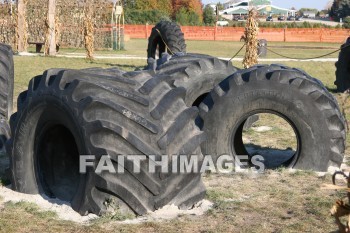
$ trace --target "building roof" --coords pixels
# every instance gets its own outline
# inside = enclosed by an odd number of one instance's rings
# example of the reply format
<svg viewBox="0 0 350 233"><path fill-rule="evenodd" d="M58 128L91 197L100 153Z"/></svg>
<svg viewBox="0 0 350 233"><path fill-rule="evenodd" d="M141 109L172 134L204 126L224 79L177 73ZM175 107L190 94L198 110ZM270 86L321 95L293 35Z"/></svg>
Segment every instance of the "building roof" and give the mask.
<svg viewBox="0 0 350 233"><path fill-rule="evenodd" d="M294 12L291 10L272 5L270 0L241 0L239 1L235 0L231 0L224 3L230 5L226 5L226 9L219 13L224 14L232 15L239 14L248 14L249 8L248 4L248 1L250 6L256 6L257 10L262 14L281 14L286 15L291 12Z"/></svg>

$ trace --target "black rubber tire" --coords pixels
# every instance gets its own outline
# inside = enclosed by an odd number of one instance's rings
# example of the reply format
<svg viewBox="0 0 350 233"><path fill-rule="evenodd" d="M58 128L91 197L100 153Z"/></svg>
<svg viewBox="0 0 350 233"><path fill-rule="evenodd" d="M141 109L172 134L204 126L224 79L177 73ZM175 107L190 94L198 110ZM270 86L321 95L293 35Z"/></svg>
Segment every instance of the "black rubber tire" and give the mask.
<svg viewBox="0 0 350 233"><path fill-rule="evenodd" d="M94 67L95 68L90 68L82 69L82 71L87 72L92 74L107 75L117 75L117 76L125 74L127 72L122 70L117 67L108 68L104 68Z"/></svg>
<svg viewBox="0 0 350 233"><path fill-rule="evenodd" d="M6 119L7 121L12 113L13 107L13 101L14 79L14 65L12 48L10 46L3 44L0 43L0 117Z"/></svg>
<svg viewBox="0 0 350 233"><path fill-rule="evenodd" d="M133 173L129 161L125 165L126 170L123 174L97 173L88 168L86 175L78 175L75 167L70 165L77 163L74 156L83 155L110 155L116 168L116 159L118 155L176 155L199 156L200 162L203 158L199 146L205 139L205 135L195 124L195 119L198 115L198 108L187 108L183 100L184 94L183 88L172 88L165 82L159 82L156 88L150 92L138 91L141 86L137 81L151 78L148 72L132 72L136 79L128 79L121 75L103 75L84 71L52 69L31 80L28 90L19 95L18 113L13 115L11 122L14 133L12 138L7 144L10 165L12 188L17 191L32 194L41 193L70 202L74 210L83 215L89 213L102 214L108 211L110 207L118 208L122 213L132 211L137 214L142 215L168 204L174 204L183 209L191 207L197 202L204 198L206 190L199 173L177 174L164 174L159 172L152 174L147 170L150 159L141 162L141 173ZM63 193L59 191L62 186L70 190ZM51 180L53 176L59 178L56 184ZM67 154L65 158L58 157Z"/></svg>
<svg viewBox="0 0 350 233"><path fill-rule="evenodd" d="M237 155L248 155L241 139L244 121L251 115L266 111L276 113L285 118L294 128L299 139L298 155L286 165L290 168L325 171L331 166L340 166L344 157L346 131L344 119L336 102L323 87L302 72L294 69L282 68L277 65L256 67L237 72L216 86L200 106L200 114L203 121L203 130L208 134L208 141L202 145L203 154L209 154L216 157L224 154Z"/></svg>
<svg viewBox="0 0 350 233"><path fill-rule="evenodd" d="M5 44L0 44L0 149L2 152L5 148L6 141L10 138L11 134L10 127L8 122L9 118L12 113L13 109L13 102L14 80L14 65L12 48Z"/></svg>
<svg viewBox="0 0 350 233"><path fill-rule="evenodd" d="M349 37L346 42L346 43L341 46L341 51L340 51L338 60L335 64L336 68L336 80L334 84L337 86L337 91L342 93L350 89L350 37Z"/></svg>
<svg viewBox="0 0 350 233"><path fill-rule="evenodd" d="M213 87L226 78L236 72L239 68L234 67L231 62L224 61L217 58L206 55L196 54L187 54L183 56L174 56L167 62L157 67L156 73L158 76L147 81L142 88L146 90L151 90L156 86L158 82L165 80L174 87L182 87L186 89L185 103L189 106L199 106L200 103L213 88Z"/></svg>
<svg viewBox="0 0 350 233"><path fill-rule="evenodd" d="M179 52L186 53L186 46L183 32L181 30L180 26L174 22L166 21L161 21L153 28L151 34L149 38L147 53L147 57L156 59L157 47L159 52L160 57L162 53L166 52L170 54L174 54Z"/></svg>

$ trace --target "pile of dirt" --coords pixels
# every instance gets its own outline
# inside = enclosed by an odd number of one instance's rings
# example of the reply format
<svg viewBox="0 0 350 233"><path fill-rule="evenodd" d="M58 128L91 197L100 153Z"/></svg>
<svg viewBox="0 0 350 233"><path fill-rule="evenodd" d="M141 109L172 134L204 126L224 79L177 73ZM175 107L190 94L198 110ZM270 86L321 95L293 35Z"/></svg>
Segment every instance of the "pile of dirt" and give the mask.
<svg viewBox="0 0 350 233"><path fill-rule="evenodd" d="M3 206L7 202L12 202L17 203L22 201L36 204L43 211L52 211L56 213L59 219L71 221L82 224L89 224L93 220L99 218L97 215L91 214L86 216L82 216L73 210L69 203L57 199L53 199L39 194L35 195L24 194L13 191L9 188L0 186L0 206ZM132 224L136 224L144 222L161 221L167 220L174 219L181 215L200 216L204 214L212 207L213 203L207 200L203 200L195 205L193 209L187 210L182 210L178 209L175 205L168 205L154 212L151 212L143 216L138 217L134 219L126 220L117 222L115 223Z"/></svg>

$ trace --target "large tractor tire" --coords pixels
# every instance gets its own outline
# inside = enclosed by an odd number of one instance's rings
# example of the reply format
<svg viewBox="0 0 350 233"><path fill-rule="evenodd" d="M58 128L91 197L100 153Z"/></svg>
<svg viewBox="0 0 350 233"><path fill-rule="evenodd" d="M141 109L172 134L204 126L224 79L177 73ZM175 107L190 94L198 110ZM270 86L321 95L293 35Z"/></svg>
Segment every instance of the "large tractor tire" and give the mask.
<svg viewBox="0 0 350 233"><path fill-rule="evenodd" d="M336 80L334 84L337 86L337 91L340 92L344 92L350 89L350 37L349 37L346 42L346 43L341 46L341 50L339 54L339 58L335 65L336 67Z"/></svg>
<svg viewBox="0 0 350 233"><path fill-rule="evenodd" d="M254 114L263 113L273 113L283 118L292 126L298 141L298 148L295 155L283 165L291 168L322 171L326 171L331 166L339 167L343 160L345 148L345 140L346 132L344 119L335 100L322 85L302 72L297 70L279 66L272 65L263 67L255 67L237 72L216 86L213 90L200 105L200 115L203 120L203 130L208 134L208 141L202 145L203 154L209 154L217 157L221 155L229 154L233 156L242 155L249 155L243 144L242 133L244 124L247 118Z"/></svg>
<svg viewBox="0 0 350 233"><path fill-rule="evenodd" d="M150 36L148 46L147 52L148 58L156 59L157 53L159 57L166 52L170 54L180 53L186 53L186 46L183 32L181 30L180 26L174 22L166 21L161 21L153 28Z"/></svg>
<svg viewBox="0 0 350 233"><path fill-rule="evenodd" d="M8 153L10 157L10 171L13 190L31 194L42 193L71 203L73 209L83 215L89 213L102 214L116 208L123 213L133 212L142 215L168 204L174 204L184 209L191 207L205 196L205 189L199 173L171 173L171 166L168 173L162 173L157 167L154 174L148 170L148 165L156 162L149 155L155 155L157 162L161 155L185 155L189 159L196 155L200 164L203 158L199 146L206 138L194 123L198 113L198 108L187 108L183 100L184 92L183 88L172 88L165 82L160 82L153 91L146 93L138 91L141 86L137 80L149 79L147 72L133 73L135 80L129 79L121 75L108 75L108 70L91 73L86 71L52 69L31 80L28 90L19 95L18 113L12 116L13 137L7 143ZM107 172L95 173L96 166L87 168L86 174L79 173L79 155L95 155L98 159L105 155L110 155L113 166L117 171L124 165L125 172L116 174ZM134 172L133 165L126 155L146 156L139 166L140 172ZM125 160L124 164L117 164L122 156Z"/></svg>
<svg viewBox="0 0 350 233"><path fill-rule="evenodd" d="M0 43L0 115L2 118L9 119L10 115L12 114L13 106L13 100L14 80L14 69L13 54L12 49L10 46L3 44Z"/></svg>
<svg viewBox="0 0 350 233"><path fill-rule="evenodd" d="M158 66L155 72L158 76L147 81L142 88L145 90L151 90L156 87L158 82L165 80L174 87L182 87L186 89L185 101L188 106L198 106L205 97L213 88L217 84L238 70L238 68L234 67L231 62L224 61L217 58L206 55L194 54L189 54L182 56L174 56L168 61Z"/></svg>
<svg viewBox="0 0 350 233"><path fill-rule="evenodd" d="M10 136L10 128L8 124L9 117L12 114L13 104L14 76L14 69L13 54L12 49L10 46L0 43L0 150L4 149L5 142Z"/></svg>

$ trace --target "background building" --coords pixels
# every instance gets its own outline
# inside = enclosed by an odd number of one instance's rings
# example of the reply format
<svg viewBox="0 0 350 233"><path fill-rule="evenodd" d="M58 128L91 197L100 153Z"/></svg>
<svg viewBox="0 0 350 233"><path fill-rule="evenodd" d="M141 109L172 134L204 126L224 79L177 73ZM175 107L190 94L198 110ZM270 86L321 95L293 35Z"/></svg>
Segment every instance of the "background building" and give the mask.
<svg viewBox="0 0 350 233"><path fill-rule="evenodd" d="M282 15L286 16L291 15L295 16L295 12L296 11L287 9L272 5L271 1L269 0L229 0L223 4L224 6L224 10L220 12L221 14L232 15L247 15L248 13L249 7L253 6L257 9L261 16L262 15Z"/></svg>

